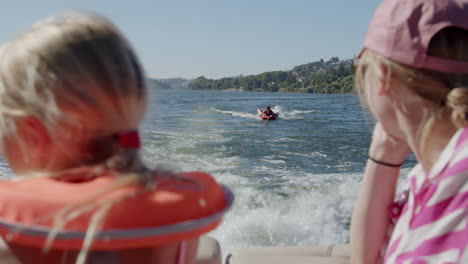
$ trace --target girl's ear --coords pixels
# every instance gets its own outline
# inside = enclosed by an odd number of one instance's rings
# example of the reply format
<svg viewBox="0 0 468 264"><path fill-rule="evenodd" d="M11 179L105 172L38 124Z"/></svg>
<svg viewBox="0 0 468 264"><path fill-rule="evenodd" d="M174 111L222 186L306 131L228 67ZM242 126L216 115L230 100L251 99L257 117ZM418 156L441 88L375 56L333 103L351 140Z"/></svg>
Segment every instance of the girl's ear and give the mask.
<svg viewBox="0 0 468 264"><path fill-rule="evenodd" d="M382 95L388 93L390 90L390 85L391 81L388 68L383 65L380 65L380 69L379 69L381 73L380 84L378 91L378 95Z"/></svg>
<svg viewBox="0 0 468 264"><path fill-rule="evenodd" d="M37 149L45 151L51 147L52 140L48 130L43 123L36 118L32 116L28 116L23 118L20 122L21 132L23 136L24 143L30 146L34 146Z"/></svg>

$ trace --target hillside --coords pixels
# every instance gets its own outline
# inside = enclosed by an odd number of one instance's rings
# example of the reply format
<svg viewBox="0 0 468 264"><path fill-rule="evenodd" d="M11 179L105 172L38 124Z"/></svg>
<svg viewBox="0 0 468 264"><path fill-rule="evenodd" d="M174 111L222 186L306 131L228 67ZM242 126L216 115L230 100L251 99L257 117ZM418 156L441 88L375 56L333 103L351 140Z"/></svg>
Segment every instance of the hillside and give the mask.
<svg viewBox="0 0 468 264"><path fill-rule="evenodd" d="M171 90L184 89L188 89L189 84L190 80L185 79L181 78L158 79L154 79L148 78L147 81L148 88L154 89Z"/></svg>
<svg viewBox="0 0 468 264"><path fill-rule="evenodd" d="M206 78L201 76L191 81L188 87L193 90L225 90L248 91L285 92L320 93L351 93L353 89L352 59L341 60L337 57L333 57L326 61L323 60L296 66L292 70L284 71L275 71L267 72L256 75L243 76L223 78L215 80Z"/></svg>

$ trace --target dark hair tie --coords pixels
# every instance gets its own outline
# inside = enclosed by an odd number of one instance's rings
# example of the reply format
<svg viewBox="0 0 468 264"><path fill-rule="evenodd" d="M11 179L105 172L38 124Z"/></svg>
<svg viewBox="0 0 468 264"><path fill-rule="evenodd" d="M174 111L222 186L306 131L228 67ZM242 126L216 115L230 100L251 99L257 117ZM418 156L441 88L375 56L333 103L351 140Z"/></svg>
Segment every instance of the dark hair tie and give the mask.
<svg viewBox="0 0 468 264"><path fill-rule="evenodd" d="M403 162L400 164L396 164L388 163L383 161L377 160L373 158L370 156L368 156L368 160L369 159L375 163L386 166L391 167L398 167L398 168L402 166L405 163Z"/></svg>

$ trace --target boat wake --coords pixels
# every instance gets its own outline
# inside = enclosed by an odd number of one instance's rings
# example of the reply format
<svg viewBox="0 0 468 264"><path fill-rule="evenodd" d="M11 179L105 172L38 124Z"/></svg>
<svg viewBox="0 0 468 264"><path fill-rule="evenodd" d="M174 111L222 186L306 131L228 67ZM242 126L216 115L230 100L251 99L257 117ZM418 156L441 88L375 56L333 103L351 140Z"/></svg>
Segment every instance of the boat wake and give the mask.
<svg viewBox="0 0 468 264"><path fill-rule="evenodd" d="M276 113L280 112L279 119L293 120L304 119L304 117L316 111L312 110L289 110L282 107L278 105L274 105L276 106L272 107L272 111ZM223 114L239 117L251 119L259 119L258 115L256 113L256 109L252 110L252 112L246 112L234 111L222 110L214 108L210 108L214 111Z"/></svg>
<svg viewBox="0 0 468 264"><path fill-rule="evenodd" d="M214 108L210 108L214 111L222 114L231 115L233 116L246 118L253 119L257 119L258 117L256 113L256 110L251 112L254 112L252 113L245 112L233 111L221 110Z"/></svg>
<svg viewBox="0 0 468 264"><path fill-rule="evenodd" d="M304 119L304 117L316 111L312 110L292 110L290 111L282 111L281 113L281 117L282 119L293 120Z"/></svg>

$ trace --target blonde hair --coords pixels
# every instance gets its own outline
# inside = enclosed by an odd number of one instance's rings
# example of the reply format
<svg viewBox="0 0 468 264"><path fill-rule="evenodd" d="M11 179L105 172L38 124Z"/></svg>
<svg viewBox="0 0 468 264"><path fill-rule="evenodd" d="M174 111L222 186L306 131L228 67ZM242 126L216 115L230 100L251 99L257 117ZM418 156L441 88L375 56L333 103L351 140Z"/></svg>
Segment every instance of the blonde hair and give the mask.
<svg viewBox="0 0 468 264"><path fill-rule="evenodd" d="M416 99L420 99L429 105L432 105L432 110L428 114L427 123L421 124L420 131L424 135L421 140L423 147L429 133L437 118L440 118L442 112L447 110L451 112L451 121L454 126L460 128L468 126L468 75L438 72L424 69L417 69L388 59L366 48L359 59L359 63L356 70L355 81L356 90L359 95L364 105L366 105L364 94L366 88L364 84L364 75L369 71L381 80L388 81L395 81L401 84L402 89L409 89L414 95ZM432 39L429 45L428 55L455 60L468 61L468 31L458 28L448 27L437 33ZM382 70L385 69L386 76Z"/></svg>
<svg viewBox="0 0 468 264"><path fill-rule="evenodd" d="M15 136L16 119L30 116L40 120L51 134L62 133L58 125L64 122L73 127L83 144L102 146L101 141L112 141L116 133L137 129L145 112L147 91L143 70L138 59L129 43L110 21L96 14L87 12L71 12L52 17L38 23L30 30L0 48L0 137L4 140L8 137L15 138L20 144L22 139ZM53 216L55 225L49 236L46 249L56 234L67 222L91 210L96 210L91 220L77 263L85 263L87 252L107 213L112 206L126 197L120 197L90 207L91 202L104 194L129 185L144 184L143 191L155 186L153 179L158 172L149 169L143 164L138 149L104 146L112 150L102 157L93 157L92 147L87 159L78 161L78 166L54 173L52 177L68 180L85 177L91 178L100 176L109 171L125 176L117 179L113 185L89 197L85 197L81 203L64 208ZM140 194L135 192L132 196Z"/></svg>

